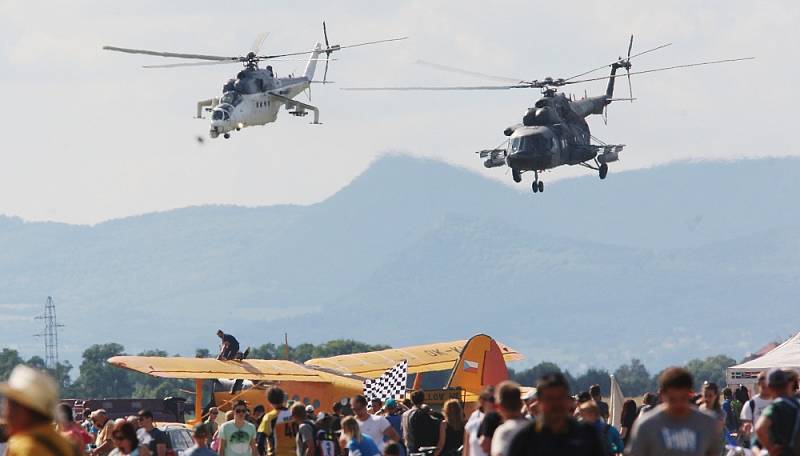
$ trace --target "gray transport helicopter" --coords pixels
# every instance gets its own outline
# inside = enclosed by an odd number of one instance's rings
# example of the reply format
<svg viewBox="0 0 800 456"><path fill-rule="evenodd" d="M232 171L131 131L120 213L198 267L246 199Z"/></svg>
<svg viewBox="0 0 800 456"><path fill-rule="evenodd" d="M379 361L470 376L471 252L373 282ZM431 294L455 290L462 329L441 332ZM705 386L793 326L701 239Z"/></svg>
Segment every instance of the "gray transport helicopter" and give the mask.
<svg viewBox="0 0 800 456"><path fill-rule="evenodd" d="M332 83L327 80L328 66L331 54L344 49L402 40L407 37L392 38L348 45L329 44L326 24L323 22L324 45L318 42L312 50L266 55L258 53L269 33L264 33L257 37L249 53L243 56L224 56L167 52L125 48L113 46L103 46L103 50L171 58L192 59L196 62L148 65L143 68L169 68L241 63L244 67L234 78L230 79L223 85L222 96L199 101L197 105L196 118L201 119L204 111L212 113L209 134L212 139L221 135L228 140L232 131L239 131L244 128L275 122L281 107L285 107L292 115L302 117L313 111L314 117L312 124L319 124L319 108L295 99L301 93L308 91L310 100L310 84L315 83ZM298 76L278 77L271 65L259 69L258 63L262 61L288 61L304 55L309 55L304 73ZM325 62L323 80L314 80L316 65L320 60ZM200 136L197 141L203 142Z"/></svg>
<svg viewBox="0 0 800 456"><path fill-rule="evenodd" d="M521 123L508 127L504 131L506 147L478 151L487 168L507 166L511 169L513 180L518 183L522 181L522 173L533 170L535 177L531 187L534 193L544 192L544 183L539 178L540 172L564 165L580 165L598 172L600 179L606 179L609 163L617 161L625 144L606 144L592 135L585 118L591 115L602 115L607 122L607 106L614 101L633 101L630 76L669 70L753 59L753 57L708 61L631 72L632 59L669 46L670 42L631 56L633 34L630 39L626 57L620 57L612 63L566 78L547 78L529 81L493 75L422 61L416 62L441 70L515 83L508 85L462 86L362 87L346 88L342 90L376 91L437 91L526 89L535 88L540 89L543 96L524 115ZM576 99L557 92L559 87L607 79L605 77L584 78L588 74L610 67L606 94ZM613 98L616 79L624 75L628 78L629 98ZM625 69L625 74L617 74L618 69Z"/></svg>

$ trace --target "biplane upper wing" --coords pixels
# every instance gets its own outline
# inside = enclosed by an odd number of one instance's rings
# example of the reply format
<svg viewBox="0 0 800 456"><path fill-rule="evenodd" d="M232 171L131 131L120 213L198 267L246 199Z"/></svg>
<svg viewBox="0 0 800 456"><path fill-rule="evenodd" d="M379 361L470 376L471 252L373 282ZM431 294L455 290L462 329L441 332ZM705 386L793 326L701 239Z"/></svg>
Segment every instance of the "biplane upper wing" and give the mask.
<svg viewBox="0 0 800 456"><path fill-rule="evenodd" d="M330 382L329 376L317 371L289 361L281 360L262 360L222 361L206 358L167 357L127 356L116 356L107 360L110 364L158 377L170 378L203 379L231 378L266 381L277 381Z"/></svg>
<svg viewBox="0 0 800 456"><path fill-rule="evenodd" d="M408 373L417 373L452 369L468 340L457 341L437 343L363 353L343 355L308 360L305 364L311 366L332 369L365 377L376 377L403 360L408 360ZM506 361L519 360L525 358L518 351L498 342L500 348Z"/></svg>

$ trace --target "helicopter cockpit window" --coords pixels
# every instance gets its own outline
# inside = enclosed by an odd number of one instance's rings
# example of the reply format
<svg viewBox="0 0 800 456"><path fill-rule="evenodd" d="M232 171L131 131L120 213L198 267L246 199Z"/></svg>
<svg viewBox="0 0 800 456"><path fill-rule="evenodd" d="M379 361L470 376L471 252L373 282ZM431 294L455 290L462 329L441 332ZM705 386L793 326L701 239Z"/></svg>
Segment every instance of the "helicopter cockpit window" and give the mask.
<svg viewBox="0 0 800 456"><path fill-rule="evenodd" d="M540 99L535 103L535 107L538 108L542 108L548 106L549 106L549 100L545 99Z"/></svg>
<svg viewBox="0 0 800 456"><path fill-rule="evenodd" d="M516 137L518 138L513 138L511 142L511 148L512 152L518 152L521 148L522 142L522 138L520 137Z"/></svg>
<svg viewBox="0 0 800 456"><path fill-rule="evenodd" d="M239 104L242 100L241 96L238 92L230 91L231 92L226 92L223 96L220 101L222 103L228 103L235 106Z"/></svg>
<svg viewBox="0 0 800 456"><path fill-rule="evenodd" d="M217 109L213 111L212 116L212 120L228 120L230 119L230 115L228 111L223 109Z"/></svg>

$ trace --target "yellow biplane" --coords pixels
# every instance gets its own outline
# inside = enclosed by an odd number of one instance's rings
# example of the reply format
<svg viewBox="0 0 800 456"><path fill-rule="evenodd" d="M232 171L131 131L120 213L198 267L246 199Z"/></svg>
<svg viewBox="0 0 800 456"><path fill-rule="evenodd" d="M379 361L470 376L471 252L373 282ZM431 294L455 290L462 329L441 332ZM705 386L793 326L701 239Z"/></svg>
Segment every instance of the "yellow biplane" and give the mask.
<svg viewBox="0 0 800 456"><path fill-rule="evenodd" d="M424 372L452 370L446 386L447 391L459 390L466 405L475 402L480 391L487 385L494 385L508 378L506 362L523 359L522 355L515 350L497 342L487 335L479 334L467 340L438 343L307 360L304 364L283 360L268 360L246 359L242 361L222 361L208 358L117 356L108 359L109 364L158 377L195 380L195 417L202 417L203 393L203 382L208 380L231 379L243 379L249 381L244 389L237 392L227 390L214 392L214 404L223 411L229 410L234 400L246 400L251 407L260 404L270 411L264 392L267 386L279 385L293 401L313 405L315 410L330 412L334 403L346 397L362 394L364 379L377 377L404 360L408 362L408 373L416 373L413 389L419 389Z"/></svg>

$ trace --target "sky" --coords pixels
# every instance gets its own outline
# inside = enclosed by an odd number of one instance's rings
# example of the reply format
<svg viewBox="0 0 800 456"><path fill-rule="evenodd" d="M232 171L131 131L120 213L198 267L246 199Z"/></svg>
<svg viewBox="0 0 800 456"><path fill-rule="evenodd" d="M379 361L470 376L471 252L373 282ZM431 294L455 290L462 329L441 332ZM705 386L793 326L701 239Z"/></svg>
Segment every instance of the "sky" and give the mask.
<svg viewBox="0 0 800 456"><path fill-rule="evenodd" d="M671 41L673 46L634 61L634 70L714 59L755 56L755 61L638 76L632 81L636 103L612 103L607 127L598 116L590 120L593 134L607 142L628 144L619 163L612 164L611 173L679 160L710 160L798 154L791 131L800 98L794 88L799 63L792 57L800 40L800 4L793 0L762 2L738 1L570 1L566 2L482 1L309 1L231 2L206 1L138 2L0 0L0 76L5 102L0 114L4 131L0 144L0 213L30 219L86 224L153 211L203 204L271 205L281 203L310 204L325 199L347 184L381 154L397 152L440 159L509 182L509 191L529 191L527 184L515 186L503 169L485 170L473 152L501 144L503 128L515 123L540 94L534 90L475 93L361 93L341 91L344 86L431 84L483 84L491 81L437 71L413 63L420 59L525 79L568 76L612 61L625 52L630 33L635 35L634 52ZM259 32L272 32L262 50L270 53L309 49L322 38L321 21L326 20L331 41L342 44L408 35L407 41L341 51L328 74L336 84L312 87L311 102L320 107L322 125L309 125L310 118L295 118L282 111L277 123L243 130L228 140L220 138L199 144L195 137L207 134L208 120L193 119L197 101L220 95L222 84L239 70L238 65L167 69L141 69L143 64L171 63L166 59L101 51L103 45L228 55L245 54ZM560 168L542 177L546 182L587 172L578 168ZM302 72L304 62L275 62L277 73ZM577 95L602 93L605 80L573 89ZM628 91L625 83L617 85L620 97Z"/></svg>

